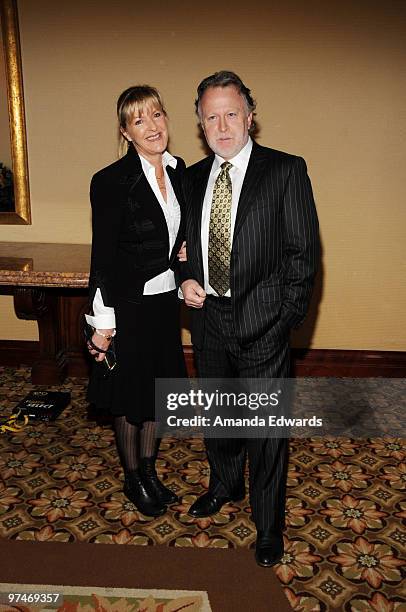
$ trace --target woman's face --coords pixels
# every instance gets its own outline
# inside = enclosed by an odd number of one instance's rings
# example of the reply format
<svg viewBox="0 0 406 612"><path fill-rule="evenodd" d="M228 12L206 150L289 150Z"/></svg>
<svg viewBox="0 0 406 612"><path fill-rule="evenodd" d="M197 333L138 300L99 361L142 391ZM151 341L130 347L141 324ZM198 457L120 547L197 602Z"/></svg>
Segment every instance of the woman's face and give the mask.
<svg viewBox="0 0 406 612"><path fill-rule="evenodd" d="M138 153L150 161L159 156L166 150L168 142L168 132L167 119L161 108L152 103L144 105L144 108L135 113L129 122L127 122L125 130L121 129L122 133L129 141L133 143Z"/></svg>

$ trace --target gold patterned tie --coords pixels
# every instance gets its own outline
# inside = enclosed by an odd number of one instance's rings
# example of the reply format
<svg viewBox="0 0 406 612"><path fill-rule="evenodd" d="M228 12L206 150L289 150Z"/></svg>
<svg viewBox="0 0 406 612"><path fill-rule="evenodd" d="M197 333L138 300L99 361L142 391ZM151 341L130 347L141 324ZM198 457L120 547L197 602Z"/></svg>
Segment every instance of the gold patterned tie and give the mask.
<svg viewBox="0 0 406 612"><path fill-rule="evenodd" d="M232 185L229 173L229 169L233 166L227 161L221 165L221 171L216 180L214 186L209 228L208 257L209 283L212 288L217 292L219 296L223 296L228 290L230 285L231 219L232 195Z"/></svg>

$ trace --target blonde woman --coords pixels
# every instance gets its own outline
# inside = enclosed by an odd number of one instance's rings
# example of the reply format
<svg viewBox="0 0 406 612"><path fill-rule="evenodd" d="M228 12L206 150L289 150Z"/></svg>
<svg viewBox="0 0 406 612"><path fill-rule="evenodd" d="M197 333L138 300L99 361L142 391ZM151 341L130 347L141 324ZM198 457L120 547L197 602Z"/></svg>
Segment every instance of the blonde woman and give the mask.
<svg viewBox="0 0 406 612"><path fill-rule="evenodd" d="M97 361L103 361L113 337L118 366L106 382L101 382L95 367L89 386L89 400L100 405L107 404L113 416L117 447L125 475L124 493L146 516L159 516L165 513L168 504L176 502L178 497L157 478L155 464L158 443L155 436L154 403L154 378L159 377L185 377L186 373L180 336L179 307L175 282L175 275L183 234L183 209L182 182L185 165L182 159L168 153L168 119L159 93L154 87L143 85L128 88L118 97L117 110L122 148L126 151L125 155L93 176L90 189L93 234L91 269L89 288L93 314L85 317L94 330L88 349Z"/></svg>

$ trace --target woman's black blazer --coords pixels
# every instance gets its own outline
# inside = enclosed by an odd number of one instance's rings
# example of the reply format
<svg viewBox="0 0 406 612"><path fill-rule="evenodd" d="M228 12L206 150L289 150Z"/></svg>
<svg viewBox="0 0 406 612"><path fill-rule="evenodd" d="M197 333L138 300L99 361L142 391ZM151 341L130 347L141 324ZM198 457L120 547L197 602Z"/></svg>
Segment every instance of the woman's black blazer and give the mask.
<svg viewBox="0 0 406 612"><path fill-rule="evenodd" d="M168 229L161 207L143 172L140 158L133 145L130 145L127 154L122 158L96 173L92 178L90 192L92 211L92 227L93 233L89 295L91 305L96 289L100 288L105 306L113 306L121 299L133 302L139 302L146 282L169 268L176 271L178 263L177 255L184 236L184 213L183 178L186 165L181 158L177 158L176 170L168 165L166 169L181 209L181 221L176 241L170 255Z"/></svg>

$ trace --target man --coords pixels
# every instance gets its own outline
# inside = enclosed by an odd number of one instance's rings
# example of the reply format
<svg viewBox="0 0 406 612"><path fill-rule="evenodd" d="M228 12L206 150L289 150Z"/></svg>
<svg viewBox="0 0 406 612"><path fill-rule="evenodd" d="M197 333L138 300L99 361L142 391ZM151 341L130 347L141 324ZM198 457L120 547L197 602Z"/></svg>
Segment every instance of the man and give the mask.
<svg viewBox="0 0 406 612"><path fill-rule="evenodd" d="M303 322L308 306L318 259L318 226L311 186L304 159L257 145L249 136L255 107L250 91L234 72L220 71L206 78L199 84L196 108L207 143L213 154L192 166L188 171L187 263L181 264L181 286L186 304L192 308L192 337L198 374L201 378L281 378L289 376L289 331ZM270 568L283 556L283 536L288 439L267 439L205 439L211 472L209 490L190 507L189 514L194 517L204 517L217 513L226 502L244 499L244 464L248 452L252 516L257 528L256 559L259 565Z"/></svg>

